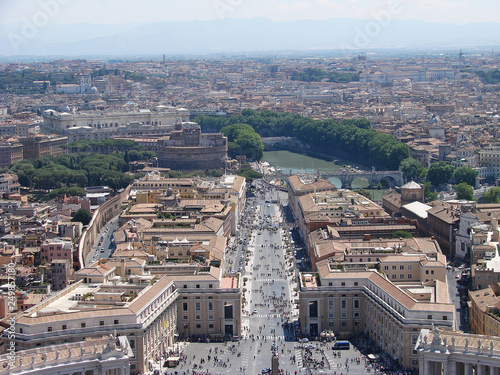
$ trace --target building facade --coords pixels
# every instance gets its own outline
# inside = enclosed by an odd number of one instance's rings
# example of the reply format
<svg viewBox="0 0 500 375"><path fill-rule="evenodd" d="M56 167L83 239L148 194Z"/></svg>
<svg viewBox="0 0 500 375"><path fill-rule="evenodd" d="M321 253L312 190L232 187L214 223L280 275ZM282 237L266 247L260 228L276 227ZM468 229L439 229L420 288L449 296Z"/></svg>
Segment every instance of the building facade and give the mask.
<svg viewBox="0 0 500 375"><path fill-rule="evenodd" d="M224 168L227 157L228 145L227 138L221 133L201 133L201 129L199 125L195 123L181 123L180 121L176 123L176 130L169 135L158 140L158 164L160 168L183 169L219 169Z"/></svg>
<svg viewBox="0 0 500 375"><path fill-rule="evenodd" d="M431 324L446 328L452 328L454 320L454 305L448 302L446 283L436 280L426 285L434 285L436 292L431 295L431 289L413 284L414 288L409 294L409 288L404 289L374 270L364 271L359 270L343 271L330 266L326 261L318 267L319 275L301 274L301 289L299 297L301 331L305 336L318 337L324 330L331 330L339 337L346 337L364 332L384 351L405 367L418 367L418 354L414 349L420 330L424 328L430 328Z"/></svg>

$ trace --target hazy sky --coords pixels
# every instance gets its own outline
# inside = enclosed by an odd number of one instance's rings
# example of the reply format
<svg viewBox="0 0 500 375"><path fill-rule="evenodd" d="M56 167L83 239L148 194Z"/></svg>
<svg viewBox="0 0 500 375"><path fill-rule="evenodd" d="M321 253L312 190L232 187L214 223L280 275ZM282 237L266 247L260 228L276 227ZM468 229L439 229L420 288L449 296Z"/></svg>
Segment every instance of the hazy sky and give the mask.
<svg viewBox="0 0 500 375"><path fill-rule="evenodd" d="M302 19L353 18L373 19L374 15L389 8L391 2L394 10L393 19L413 19L425 21L463 24L471 22L499 22L500 8L500 0L289 0L0 0L0 26L19 26L25 19L32 20L38 17L39 23L99 23L104 24L130 22L145 23L149 22L203 20L227 18L241 18L264 17L277 21L282 21Z"/></svg>

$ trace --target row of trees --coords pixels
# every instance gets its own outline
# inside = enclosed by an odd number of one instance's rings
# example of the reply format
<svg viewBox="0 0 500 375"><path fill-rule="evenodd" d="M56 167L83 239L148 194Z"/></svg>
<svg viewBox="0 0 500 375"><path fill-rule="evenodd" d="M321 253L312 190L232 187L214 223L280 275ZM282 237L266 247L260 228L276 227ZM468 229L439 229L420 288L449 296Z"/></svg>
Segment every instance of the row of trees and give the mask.
<svg viewBox="0 0 500 375"><path fill-rule="evenodd" d="M441 162L432 163L429 169L427 169L416 159L409 157L401 162L400 168L407 180L424 181L430 182L432 186L437 187L440 185L454 181L456 184L465 183L471 186L475 186L476 183L477 173L474 169L464 166L459 167L455 169L453 166L441 161Z"/></svg>
<svg viewBox="0 0 500 375"><path fill-rule="evenodd" d="M133 140L119 139L109 139L105 140L79 140L64 146L70 153L90 153L109 154L115 152L121 152L126 153L124 157L126 162L142 160L148 160L155 156L155 153L151 151L146 151L144 147Z"/></svg>
<svg viewBox="0 0 500 375"><path fill-rule="evenodd" d="M204 132L218 132L226 126L236 124L249 124L261 137L293 136L306 145L313 151L331 156L344 156L366 165L389 169L398 169L400 163L409 156L409 147L395 139L392 135L380 133L370 128L370 123L365 119L353 119L340 122L333 120L316 120L291 113L281 113L269 111L258 112L251 109L244 109L241 115L234 115L229 118L224 118L201 116L195 118Z"/></svg>
<svg viewBox="0 0 500 375"><path fill-rule="evenodd" d="M115 153L107 155L88 153L81 153L77 154L66 154L55 157L51 156L45 156L34 159L28 159L12 164L10 168L11 172L17 174L19 178L19 182L22 186L45 190L56 189L73 186L81 187L101 185L107 185L114 189L119 189L127 186L134 180L133 176L125 174L128 169L125 159L125 153Z"/></svg>
<svg viewBox="0 0 500 375"><path fill-rule="evenodd" d="M410 157L401 162L400 168L406 179L413 180L425 183L425 193L427 201L437 199L437 194L432 191L432 188L436 188L443 184L454 182L454 189L457 193L457 199L473 200L473 187L476 183L477 173L474 169L464 166L456 168L444 162L440 162L432 163L428 169L422 166L419 161Z"/></svg>

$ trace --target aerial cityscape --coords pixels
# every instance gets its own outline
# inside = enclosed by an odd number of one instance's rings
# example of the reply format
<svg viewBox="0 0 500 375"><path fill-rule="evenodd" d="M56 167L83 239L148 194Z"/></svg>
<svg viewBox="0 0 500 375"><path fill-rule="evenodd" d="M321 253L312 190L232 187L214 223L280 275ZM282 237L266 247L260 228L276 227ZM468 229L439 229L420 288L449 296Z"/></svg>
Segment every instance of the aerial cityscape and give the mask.
<svg viewBox="0 0 500 375"><path fill-rule="evenodd" d="M483 0L473 2L394 0L188 0L182 1L86 0L0 1L0 375L162 375L283 374L500 375L500 41L500 3Z"/></svg>

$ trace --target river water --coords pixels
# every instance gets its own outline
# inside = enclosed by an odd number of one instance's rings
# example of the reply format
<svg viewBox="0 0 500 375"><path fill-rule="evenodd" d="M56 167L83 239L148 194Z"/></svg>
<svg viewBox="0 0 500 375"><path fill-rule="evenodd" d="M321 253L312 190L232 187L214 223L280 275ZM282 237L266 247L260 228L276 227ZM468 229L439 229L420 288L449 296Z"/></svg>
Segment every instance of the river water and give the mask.
<svg viewBox="0 0 500 375"><path fill-rule="evenodd" d="M361 170L368 170L370 169L359 165L357 165L347 160L337 159L333 161L328 161L288 151L265 151L262 161L267 161L271 166L281 168L282 172L289 175L291 169L292 174L303 172L310 173L315 173L319 170L320 172L337 172L346 165L357 167ZM363 179L355 179L352 184L353 189L365 188L369 185L367 180ZM382 196L387 190L368 189L372 194L372 198L377 201L380 201ZM339 179L335 178L331 178L330 181L339 188L341 188L341 183Z"/></svg>

